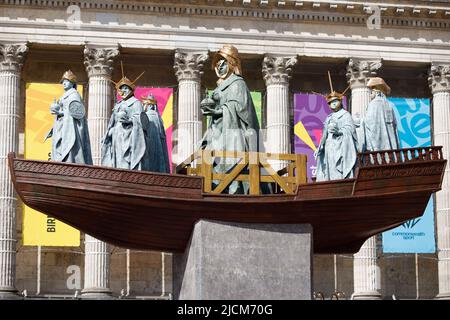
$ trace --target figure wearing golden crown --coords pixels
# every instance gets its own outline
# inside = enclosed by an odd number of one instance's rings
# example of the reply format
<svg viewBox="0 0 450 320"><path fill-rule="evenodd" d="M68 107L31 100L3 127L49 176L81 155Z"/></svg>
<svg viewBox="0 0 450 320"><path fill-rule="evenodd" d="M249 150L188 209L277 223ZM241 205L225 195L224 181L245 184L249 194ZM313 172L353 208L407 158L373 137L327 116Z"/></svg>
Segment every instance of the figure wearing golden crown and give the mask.
<svg viewBox="0 0 450 320"><path fill-rule="evenodd" d="M387 95L391 93L391 89L382 78L377 77L369 79L367 85L371 90L371 100L368 106L362 125L364 132L363 150L372 151L399 149L399 144L397 126L394 110L387 100Z"/></svg>
<svg viewBox="0 0 450 320"><path fill-rule="evenodd" d="M163 121L158 111L156 98L151 94L141 97L145 112L148 118L148 123L144 129L147 140L147 150L149 167L147 171L170 173L170 166L168 154L165 129Z"/></svg>
<svg viewBox="0 0 450 320"><path fill-rule="evenodd" d="M89 134L84 105L80 95L76 89L76 77L71 70L65 72L60 81L65 91L62 97L57 101L55 100L50 107L50 111L55 117L54 125L46 138L52 137L52 147L51 160L55 161L88 164L92 164L92 159Z"/></svg>
<svg viewBox="0 0 450 320"><path fill-rule="evenodd" d="M212 67L218 77L217 87L213 92L211 97L204 99L201 103L201 110L204 116L210 117L209 126L202 141L202 148L214 150L233 151L258 151L258 140L259 126L250 92L242 76L241 64L238 51L233 45L224 45L215 55L212 63ZM220 163L214 165L216 172L227 172L234 164L232 159L221 159ZM229 193L242 193L246 192L247 186L235 181L230 186L227 191Z"/></svg>
<svg viewBox="0 0 450 320"><path fill-rule="evenodd" d="M318 148L314 154L317 160L317 174L316 181L324 181L353 178L357 159L357 137L354 123L351 115L343 107L342 100L348 88L342 93L335 92L333 88L330 74L328 72L331 93L326 96L327 102L332 112L324 121L323 134Z"/></svg>
<svg viewBox="0 0 450 320"><path fill-rule="evenodd" d="M143 73L133 81L129 80L124 74L122 64L122 78L118 83L113 82L122 100L115 104L105 136L102 141L102 166L135 170L147 170L148 166L148 160L146 154L146 141L145 134L143 129L148 121L145 114L141 102L134 96L135 82L141 77Z"/></svg>

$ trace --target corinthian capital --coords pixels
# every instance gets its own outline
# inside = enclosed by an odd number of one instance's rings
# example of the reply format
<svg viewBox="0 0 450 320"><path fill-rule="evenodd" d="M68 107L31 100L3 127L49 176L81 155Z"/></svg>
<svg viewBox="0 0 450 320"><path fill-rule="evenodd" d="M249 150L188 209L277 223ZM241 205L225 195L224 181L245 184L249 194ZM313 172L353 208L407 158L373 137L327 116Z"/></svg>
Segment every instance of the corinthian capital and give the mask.
<svg viewBox="0 0 450 320"><path fill-rule="evenodd" d="M450 91L450 64L440 64L432 63L429 73L428 81L432 92L433 93L444 91Z"/></svg>
<svg viewBox="0 0 450 320"><path fill-rule="evenodd" d="M20 72L22 68L23 64L28 48L26 44L0 44L0 71L5 71Z"/></svg>
<svg viewBox="0 0 450 320"><path fill-rule="evenodd" d="M204 65L208 58L208 52L187 52L179 50L176 50L174 58L174 65L173 67L178 81L185 80L194 80L199 81L203 73L203 69Z"/></svg>
<svg viewBox="0 0 450 320"><path fill-rule="evenodd" d="M119 54L118 48L90 48L87 46L85 46L84 53L84 63L88 76L97 75L104 75L110 77L112 73L114 60Z"/></svg>
<svg viewBox="0 0 450 320"><path fill-rule="evenodd" d="M369 78L371 77L375 77L377 72L382 66L382 59L374 60L366 60L351 58L349 61L347 68L347 78L350 85L352 89L359 87L365 87Z"/></svg>
<svg viewBox="0 0 450 320"><path fill-rule="evenodd" d="M262 65L262 71L263 77L267 86L274 84L288 84L292 74L293 67L296 65L298 60L296 56L292 57L278 57L269 55L265 55Z"/></svg>

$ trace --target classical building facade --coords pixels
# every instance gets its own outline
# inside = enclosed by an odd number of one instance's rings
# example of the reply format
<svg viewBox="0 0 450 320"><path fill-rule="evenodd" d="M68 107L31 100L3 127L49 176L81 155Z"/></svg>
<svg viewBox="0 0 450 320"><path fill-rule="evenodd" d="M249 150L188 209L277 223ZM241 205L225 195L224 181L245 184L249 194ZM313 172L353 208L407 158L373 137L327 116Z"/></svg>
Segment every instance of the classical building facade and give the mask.
<svg viewBox="0 0 450 320"><path fill-rule="evenodd" d="M88 297L136 297L169 298L171 291L171 255L167 253L133 251L113 247L84 234L81 248L36 248L22 246L22 207L14 193L7 166L7 153L13 151L23 157L23 142L26 84L34 82L55 83L68 68L76 73L84 89L91 141L99 141L105 131L112 107L113 91L110 80L120 78L120 60L125 64L128 73L135 76L146 70L140 85L176 88L175 119L178 161L192 154L204 128L198 106L204 88L214 88L215 76L210 67L212 53L226 43L234 44L241 53L244 76L250 89L264 92L263 128L267 130L265 145L268 152L293 153L293 92L327 92L326 71L330 71L339 91L351 86L350 105L351 112L363 115L369 100L369 91L365 85L368 78L375 75L383 77L393 89L392 96L432 98L433 144L443 145L445 158L450 159L450 5L447 1L358 1L299 0L295 1L263 0L190 0L150 1L105 0L93 1L71 0L0 0L0 298L26 292L28 296L74 295L76 290L67 286L67 266L80 266L82 276L80 295ZM441 191L436 196L437 253L425 255L382 255L378 237L370 238L356 255L316 256L314 262L314 289L330 297L335 290L357 299L402 298L450 298L450 180L447 168ZM93 163L100 164L100 145L92 142Z"/></svg>

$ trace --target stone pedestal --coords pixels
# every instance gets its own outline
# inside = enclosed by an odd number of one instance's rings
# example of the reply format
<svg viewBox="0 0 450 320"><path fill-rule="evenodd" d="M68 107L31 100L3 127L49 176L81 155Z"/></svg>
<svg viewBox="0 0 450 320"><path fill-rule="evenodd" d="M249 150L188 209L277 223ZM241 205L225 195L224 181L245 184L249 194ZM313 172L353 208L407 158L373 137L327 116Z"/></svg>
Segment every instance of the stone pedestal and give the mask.
<svg viewBox="0 0 450 320"><path fill-rule="evenodd" d="M443 155L445 159L450 160L450 64L435 64L433 63L430 70L429 84L433 94L433 122L434 144L438 146L443 146ZM449 162L446 167L441 191L436 193L436 218L437 232L439 292L437 299L450 299L450 185Z"/></svg>
<svg viewBox="0 0 450 320"><path fill-rule="evenodd" d="M19 134L19 124L20 78L23 61L28 48L25 44L9 45L4 45L0 44L0 299L14 299L18 298L15 286L16 252L16 211L17 201L9 172L7 156L9 152L18 152Z"/></svg>
<svg viewBox="0 0 450 320"><path fill-rule="evenodd" d="M244 224L201 220L195 225L191 239L184 254L174 254L173 269L173 290L175 299L186 300L208 300L212 299L235 300L262 299L312 299L312 227L308 225L290 225Z"/></svg>
<svg viewBox="0 0 450 320"><path fill-rule="evenodd" d="M364 243L359 252L354 255L354 288L353 299L374 300L381 299L381 295L378 290L378 284L377 280L380 276L380 271L377 262L377 241L375 236L370 238ZM377 71L382 65L381 60L364 60L351 58L347 68L347 75L351 90L351 112L353 116L364 117L370 100L370 94L371 90L367 87L367 83L370 77L375 77ZM357 127L358 141L362 141L364 137L364 132ZM361 144L358 149L361 151Z"/></svg>
<svg viewBox="0 0 450 320"><path fill-rule="evenodd" d="M114 59L120 54L118 48L92 48L86 47L84 51L85 62L84 62L89 78L88 122L91 144L93 162L96 166L101 164L101 140L106 132L112 108L113 93L111 81L111 77ZM109 245L88 235L85 235L85 261L84 288L82 292L82 297L88 299L108 299L111 295L111 291L109 287L109 280L110 256Z"/></svg>

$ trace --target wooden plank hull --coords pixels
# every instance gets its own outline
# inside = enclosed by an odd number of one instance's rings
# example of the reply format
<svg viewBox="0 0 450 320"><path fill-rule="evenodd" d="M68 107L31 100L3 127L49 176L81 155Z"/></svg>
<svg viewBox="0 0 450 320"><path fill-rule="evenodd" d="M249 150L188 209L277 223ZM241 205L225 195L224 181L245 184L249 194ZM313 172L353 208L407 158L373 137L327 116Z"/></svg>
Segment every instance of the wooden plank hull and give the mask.
<svg viewBox="0 0 450 320"><path fill-rule="evenodd" d="M440 189L446 161L442 159L417 163L406 163L370 168L359 168L355 179L333 181L300 185L294 195L216 195L203 193L203 177L162 174L65 163L34 161L15 159L11 153L9 160L12 178L17 192L24 203L32 208L54 217L84 232L109 243L126 248L175 252L184 252L195 223L201 219L248 223L287 224L300 224L307 223L313 225L314 253L356 253L366 239L378 233L395 227L408 220L422 215L432 193Z"/></svg>

